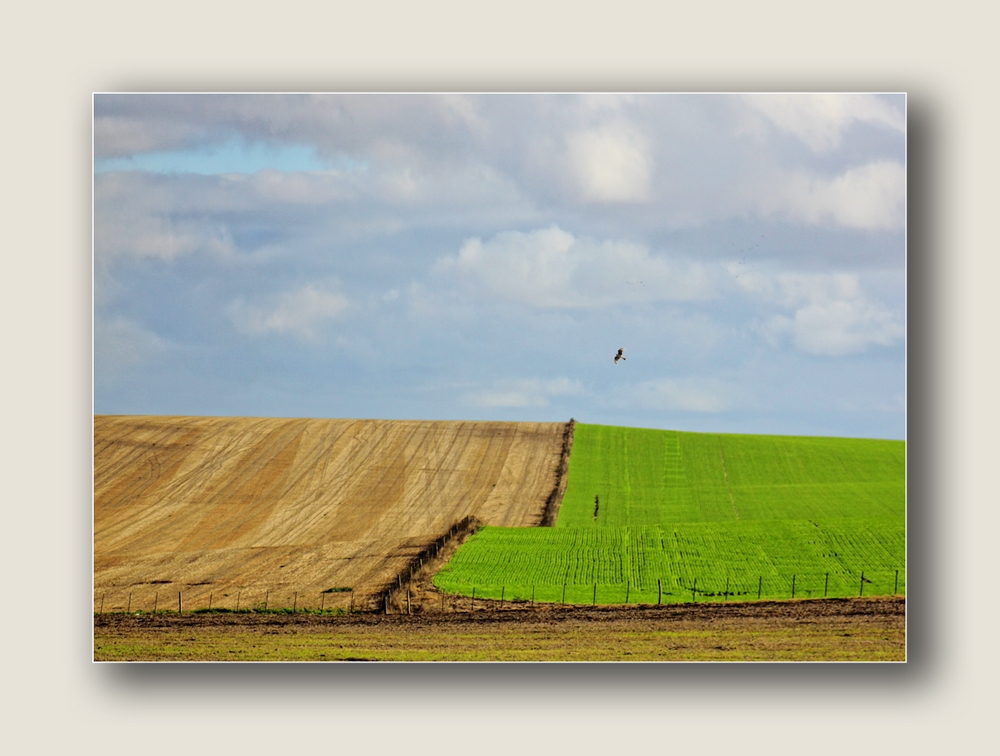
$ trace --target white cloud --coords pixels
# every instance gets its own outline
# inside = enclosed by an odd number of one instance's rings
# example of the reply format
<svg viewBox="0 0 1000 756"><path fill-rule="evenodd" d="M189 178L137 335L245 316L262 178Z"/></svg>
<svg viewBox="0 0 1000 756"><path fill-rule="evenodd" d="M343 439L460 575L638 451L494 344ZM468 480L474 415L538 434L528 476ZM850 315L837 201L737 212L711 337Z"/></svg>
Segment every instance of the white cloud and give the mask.
<svg viewBox="0 0 1000 756"><path fill-rule="evenodd" d="M95 371L105 375L112 375L125 369L143 365L162 354L168 349L169 344L156 333L129 319L118 317L110 320L96 319L94 330L94 353Z"/></svg>
<svg viewBox="0 0 1000 756"><path fill-rule="evenodd" d="M95 248L101 256L109 258L124 256L170 260L193 254L232 255L235 251L235 242L226 224L201 220L179 219L154 215L135 214L131 218L101 219L95 223Z"/></svg>
<svg viewBox="0 0 1000 756"><path fill-rule="evenodd" d="M734 393L733 388L716 379L691 377L680 379L666 379L644 382L629 390L627 403L645 409L713 413L725 411L731 404Z"/></svg>
<svg viewBox="0 0 1000 756"><path fill-rule="evenodd" d="M840 94L836 93L792 94L775 93L744 95L743 101L762 114L780 130L793 135L817 152L827 152L839 146L844 132L855 122L868 123L899 131L905 130L905 114L902 107L898 107L875 95L869 94Z"/></svg>
<svg viewBox="0 0 1000 756"><path fill-rule="evenodd" d="M486 242L478 238L466 240L457 256L440 259L436 267L437 272L453 273L469 281L481 284L503 298L537 307L567 308L605 306L618 303L700 299L709 295L709 278L703 266L692 264L684 265L651 255L645 246L624 241L597 241L586 238L578 238L556 226L529 232L502 232Z"/></svg>
<svg viewBox="0 0 1000 756"><path fill-rule="evenodd" d="M288 333L307 339L314 337L319 326L326 321L336 319L349 305L348 299L339 293L318 288L310 283L298 290L280 293L265 305L250 305L241 298L232 302L228 309L229 318L240 332L252 335L261 335L269 333Z"/></svg>
<svg viewBox="0 0 1000 756"><path fill-rule="evenodd" d="M779 177L771 191L761 191L757 199L758 212L766 219L776 216L809 224L831 223L863 230L894 230L903 228L905 212L905 169L895 161L879 161L851 169L831 179L801 174L790 174Z"/></svg>
<svg viewBox="0 0 1000 756"><path fill-rule="evenodd" d="M762 334L775 344L783 337L790 337L797 348L806 353L829 356L839 356L866 351L871 345L890 346L905 334L897 314L866 296L856 274L785 274L770 276L749 274L737 281L741 288L793 311L791 315L773 315L761 327Z"/></svg>
<svg viewBox="0 0 1000 756"><path fill-rule="evenodd" d="M642 202L648 198L651 185L651 169L647 143L642 137L626 129L605 127L600 129L578 132L570 135L567 140L567 151L570 169L577 183L577 188L582 199L589 202L606 203Z"/></svg>
<svg viewBox="0 0 1000 756"><path fill-rule="evenodd" d="M513 408L538 407L548 406L551 396L578 395L582 393L580 383L566 378L544 380L540 379L530 379L503 381L490 388L465 394L462 400L467 404L485 408L496 408L500 407Z"/></svg>

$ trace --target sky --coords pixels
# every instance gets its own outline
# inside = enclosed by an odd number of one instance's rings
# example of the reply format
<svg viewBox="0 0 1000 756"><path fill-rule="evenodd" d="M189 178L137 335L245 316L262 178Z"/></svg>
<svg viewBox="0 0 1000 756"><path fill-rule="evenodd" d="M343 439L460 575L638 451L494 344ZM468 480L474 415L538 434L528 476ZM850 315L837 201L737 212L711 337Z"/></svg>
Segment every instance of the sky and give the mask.
<svg viewBox="0 0 1000 756"><path fill-rule="evenodd" d="M129 414L452 420L567 421L695 431L905 439L905 96L900 94L96 94L94 100L94 413Z"/></svg>

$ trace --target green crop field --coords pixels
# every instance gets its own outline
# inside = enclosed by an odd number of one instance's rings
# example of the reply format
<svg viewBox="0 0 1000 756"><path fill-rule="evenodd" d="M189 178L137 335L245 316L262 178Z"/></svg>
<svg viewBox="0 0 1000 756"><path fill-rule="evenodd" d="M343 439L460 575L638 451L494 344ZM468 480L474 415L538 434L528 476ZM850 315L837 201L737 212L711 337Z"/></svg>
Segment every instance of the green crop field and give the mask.
<svg viewBox="0 0 1000 756"><path fill-rule="evenodd" d="M487 598L604 604L850 596L905 593L905 443L885 440L691 433L578 424L575 429L565 494L555 528L483 528L465 544L433 580L444 591Z"/></svg>

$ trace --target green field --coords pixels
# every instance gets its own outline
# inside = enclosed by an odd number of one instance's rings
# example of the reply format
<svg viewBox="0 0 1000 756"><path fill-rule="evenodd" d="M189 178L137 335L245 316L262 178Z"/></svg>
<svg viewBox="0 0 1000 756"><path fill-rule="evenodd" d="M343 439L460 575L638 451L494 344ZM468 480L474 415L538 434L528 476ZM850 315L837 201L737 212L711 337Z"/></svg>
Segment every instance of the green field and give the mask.
<svg viewBox="0 0 1000 756"><path fill-rule="evenodd" d="M435 585L448 592L492 598L603 604L790 598L905 594L905 445L903 441L694 433L576 424L565 493L555 528L484 528L469 539L434 579Z"/></svg>

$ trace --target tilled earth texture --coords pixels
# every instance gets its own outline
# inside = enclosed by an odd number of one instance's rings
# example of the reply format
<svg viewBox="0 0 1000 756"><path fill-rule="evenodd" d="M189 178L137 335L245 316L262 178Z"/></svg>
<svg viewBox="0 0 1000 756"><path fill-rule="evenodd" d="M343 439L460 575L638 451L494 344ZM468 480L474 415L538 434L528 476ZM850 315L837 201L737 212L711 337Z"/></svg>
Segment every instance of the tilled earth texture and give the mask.
<svg viewBox="0 0 1000 756"><path fill-rule="evenodd" d="M95 661L727 661L905 661L905 601L903 597L769 602L621 607L563 607L556 605L504 604L485 602L416 614L349 614L337 616L314 614L95 614Z"/></svg>
<svg viewBox="0 0 1000 756"><path fill-rule="evenodd" d="M541 525L559 490L571 426L562 423L342 420L137 416L97 416L94 420L94 612L264 608L367 609L377 605L382 594L428 545L448 534L455 524L470 516L485 524L519 527Z"/></svg>

